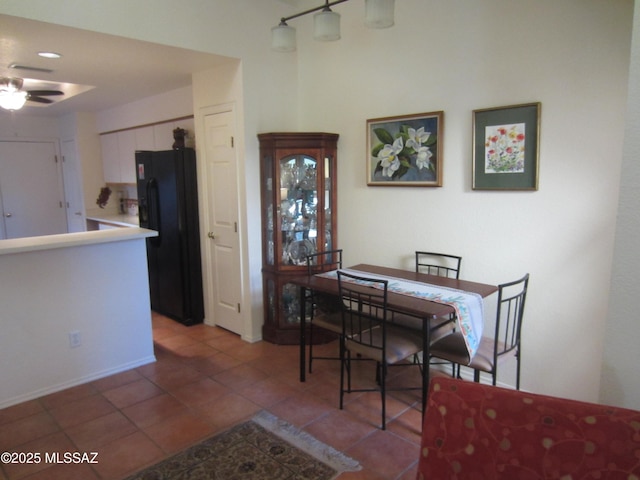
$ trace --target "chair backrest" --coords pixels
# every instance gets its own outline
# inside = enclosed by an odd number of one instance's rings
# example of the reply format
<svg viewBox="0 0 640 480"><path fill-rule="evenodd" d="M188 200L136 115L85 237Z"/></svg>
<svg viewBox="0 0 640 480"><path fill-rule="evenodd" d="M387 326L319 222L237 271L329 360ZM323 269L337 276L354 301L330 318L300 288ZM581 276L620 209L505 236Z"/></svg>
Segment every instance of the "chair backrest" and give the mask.
<svg viewBox="0 0 640 480"><path fill-rule="evenodd" d="M336 249L318 252L306 256L307 272L309 276L342 268L342 249ZM324 294L307 289L307 293L306 298L308 302L307 311L310 312L310 318L312 319L321 313L331 314L340 312L340 301L333 295Z"/></svg>
<svg viewBox="0 0 640 480"><path fill-rule="evenodd" d="M522 322L529 279L529 273L520 279L499 285L495 331L494 363L499 356L507 353L519 347L520 343Z"/></svg>
<svg viewBox="0 0 640 480"><path fill-rule="evenodd" d="M358 276L338 270L339 297L342 303L343 333L352 332L361 332L360 335L348 339L367 348L374 348L384 352L385 346L387 310L388 281Z"/></svg>
<svg viewBox="0 0 640 480"><path fill-rule="evenodd" d="M415 251L415 271L429 274L458 279L462 257L446 254L422 251Z"/></svg>
<svg viewBox="0 0 640 480"><path fill-rule="evenodd" d="M314 275L314 274L342 268L342 249L333 249L335 250L330 250L318 252L311 254L306 257L306 260L308 275Z"/></svg>

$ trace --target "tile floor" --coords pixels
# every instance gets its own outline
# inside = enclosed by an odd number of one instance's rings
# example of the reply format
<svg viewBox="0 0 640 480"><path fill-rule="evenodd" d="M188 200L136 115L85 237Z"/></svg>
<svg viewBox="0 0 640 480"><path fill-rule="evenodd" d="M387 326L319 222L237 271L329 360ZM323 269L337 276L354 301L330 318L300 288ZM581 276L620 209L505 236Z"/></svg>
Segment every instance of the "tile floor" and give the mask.
<svg viewBox="0 0 640 480"><path fill-rule="evenodd" d="M279 346L264 342L249 344L227 330L203 325L186 327L154 313L153 326L157 362L4 409L0 411L0 452L39 452L43 455L59 452L62 459L65 452L98 453L96 464L71 464L48 462L0 465L0 480L119 479L247 419L264 409L301 428L322 441L358 460L364 466L361 472L341 474L339 480L415 479L421 426L418 392L406 392L387 395L387 431L377 428L380 421L380 401L377 393L351 394L346 396L344 411L338 408L339 364L333 361L315 361L313 372L303 384L298 379L298 346ZM365 383L374 379L370 362L359 362L354 377ZM337 347L334 342L317 348L334 351ZM395 372L395 380L410 373Z"/></svg>

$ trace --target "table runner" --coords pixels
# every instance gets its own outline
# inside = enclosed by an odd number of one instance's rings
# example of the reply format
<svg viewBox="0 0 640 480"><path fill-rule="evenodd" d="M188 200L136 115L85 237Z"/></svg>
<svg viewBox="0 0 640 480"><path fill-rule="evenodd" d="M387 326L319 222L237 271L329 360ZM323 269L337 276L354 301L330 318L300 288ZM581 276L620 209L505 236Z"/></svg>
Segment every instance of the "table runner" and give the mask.
<svg viewBox="0 0 640 480"><path fill-rule="evenodd" d="M339 271L362 277L379 279L388 281L388 290L395 293L421 298L437 303L449 305L455 309L457 321L457 326L464 338L470 360L477 351L482 336L484 323L483 318L483 299L481 295L471 292L389 276L373 274L369 272L350 269L342 269ZM317 274L317 276L337 279L337 270Z"/></svg>

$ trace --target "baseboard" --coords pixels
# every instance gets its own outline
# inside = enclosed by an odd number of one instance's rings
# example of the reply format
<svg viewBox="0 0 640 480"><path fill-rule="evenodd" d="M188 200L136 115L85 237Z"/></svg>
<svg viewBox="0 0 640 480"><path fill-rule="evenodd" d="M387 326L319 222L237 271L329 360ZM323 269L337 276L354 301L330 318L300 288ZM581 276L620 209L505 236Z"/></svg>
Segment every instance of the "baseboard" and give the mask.
<svg viewBox="0 0 640 480"><path fill-rule="evenodd" d="M460 370L460 378L466 381L474 381L474 371L471 369L463 366ZM439 364L441 365L431 365L431 369L442 373L446 375L451 375L451 365ZM480 383L490 385L491 383L491 376L487 374L481 373L480 379ZM504 388L515 389L515 385L506 384L498 379L496 386Z"/></svg>
<svg viewBox="0 0 640 480"><path fill-rule="evenodd" d="M50 386L31 392L0 401L0 409L6 408L11 406L48 395L60 391L96 380L115 374L145 365L156 361L155 354L147 357L125 364L78 378L74 379L55 385Z"/></svg>

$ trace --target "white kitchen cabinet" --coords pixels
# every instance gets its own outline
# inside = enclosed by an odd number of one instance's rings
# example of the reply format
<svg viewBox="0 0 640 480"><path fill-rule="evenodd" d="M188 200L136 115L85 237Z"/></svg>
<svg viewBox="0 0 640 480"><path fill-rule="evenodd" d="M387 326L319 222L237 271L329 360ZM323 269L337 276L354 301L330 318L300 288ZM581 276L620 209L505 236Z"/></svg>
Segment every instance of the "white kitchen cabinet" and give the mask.
<svg viewBox="0 0 640 480"><path fill-rule="evenodd" d="M136 183L135 158L135 150L155 150L153 131L152 127L143 127L135 129L125 130L118 132L101 135L101 139L103 162L103 172L106 183Z"/></svg>
<svg viewBox="0 0 640 480"><path fill-rule="evenodd" d="M117 133L118 139L118 146L120 169L120 183L136 183L135 151L137 150L135 130L125 130Z"/></svg>
<svg viewBox="0 0 640 480"><path fill-rule="evenodd" d="M132 130L101 135L101 141L104 179L106 183L135 183L135 136Z"/></svg>
<svg viewBox="0 0 640 480"><path fill-rule="evenodd" d="M100 136L102 153L104 179L106 183L119 183L121 182L118 142L118 138L117 133L112 133L110 134L105 134Z"/></svg>
<svg viewBox="0 0 640 480"><path fill-rule="evenodd" d="M171 150L173 143L173 128L174 130L173 122L164 123L153 125L154 138L155 142L154 143L155 147L154 150L158 151Z"/></svg>
<svg viewBox="0 0 640 480"><path fill-rule="evenodd" d="M172 150L174 141L172 132L176 128L182 128L188 131L184 146L194 148L195 123L193 118L188 118L183 120L173 121L155 124L151 126L139 127L112 133L100 135L102 148L104 178L106 183L125 183L132 184L136 183L135 158L135 151L140 150L155 151Z"/></svg>
<svg viewBox="0 0 640 480"><path fill-rule="evenodd" d="M134 129L135 134L136 146L136 150L145 150L152 151L156 150L155 143L154 134L154 130L152 126L148 126Z"/></svg>

